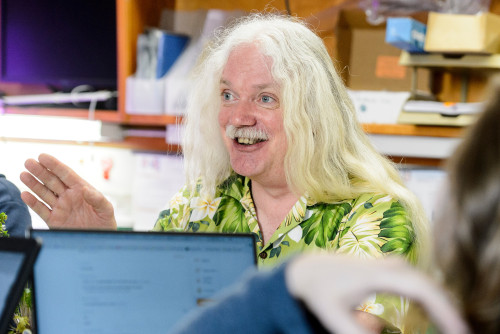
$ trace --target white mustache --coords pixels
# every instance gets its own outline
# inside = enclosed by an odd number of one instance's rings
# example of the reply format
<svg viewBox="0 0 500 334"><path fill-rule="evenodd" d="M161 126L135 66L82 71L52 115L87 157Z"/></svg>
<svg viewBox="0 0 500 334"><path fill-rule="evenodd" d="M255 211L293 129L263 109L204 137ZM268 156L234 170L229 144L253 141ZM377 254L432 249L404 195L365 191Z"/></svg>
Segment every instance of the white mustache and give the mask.
<svg viewBox="0 0 500 334"><path fill-rule="evenodd" d="M247 138L253 140L268 140L269 137L267 133L263 130L257 129L250 127L248 127L238 128L232 125L228 125L226 128L226 134L229 138L233 139L238 138Z"/></svg>

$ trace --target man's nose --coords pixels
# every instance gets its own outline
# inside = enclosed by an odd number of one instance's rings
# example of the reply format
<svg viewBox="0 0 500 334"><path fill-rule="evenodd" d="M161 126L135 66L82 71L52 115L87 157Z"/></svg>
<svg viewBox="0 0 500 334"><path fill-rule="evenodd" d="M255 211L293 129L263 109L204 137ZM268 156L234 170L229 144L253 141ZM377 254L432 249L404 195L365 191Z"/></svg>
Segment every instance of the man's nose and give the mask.
<svg viewBox="0 0 500 334"><path fill-rule="evenodd" d="M255 125L256 121L254 108L252 101L246 100L239 100L233 107L231 111L231 116L230 123L235 126L250 126Z"/></svg>

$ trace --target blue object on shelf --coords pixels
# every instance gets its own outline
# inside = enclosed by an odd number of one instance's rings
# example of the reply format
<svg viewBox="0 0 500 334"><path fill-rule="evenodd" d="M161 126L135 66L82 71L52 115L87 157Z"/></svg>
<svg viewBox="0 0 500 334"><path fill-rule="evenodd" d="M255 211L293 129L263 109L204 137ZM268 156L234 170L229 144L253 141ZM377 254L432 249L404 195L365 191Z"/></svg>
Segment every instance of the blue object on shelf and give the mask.
<svg viewBox="0 0 500 334"><path fill-rule="evenodd" d="M161 35L158 41L158 54L156 70L156 78L162 78L168 71L182 53L187 45L190 38L188 36L184 35L166 32L161 32Z"/></svg>
<svg viewBox="0 0 500 334"><path fill-rule="evenodd" d="M425 53L424 47L426 32L426 25L418 21L411 18L405 18L393 17L387 19L386 32L386 42L400 49L405 50L411 53Z"/></svg>

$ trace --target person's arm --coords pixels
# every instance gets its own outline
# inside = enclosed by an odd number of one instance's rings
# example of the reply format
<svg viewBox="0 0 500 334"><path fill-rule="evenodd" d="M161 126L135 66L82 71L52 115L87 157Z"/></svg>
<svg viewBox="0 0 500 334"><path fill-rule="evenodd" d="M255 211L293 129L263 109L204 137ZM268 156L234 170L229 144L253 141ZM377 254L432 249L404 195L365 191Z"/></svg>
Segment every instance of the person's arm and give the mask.
<svg viewBox="0 0 500 334"><path fill-rule="evenodd" d="M362 260L348 256L325 254L306 254L291 261L288 265L285 272L286 285L291 295L304 302L309 309L328 330L337 334L365 334L369 333L354 314L356 306L365 298L375 292L385 292L408 297L421 305L432 318L443 334L451 334L468 333L467 327L457 311L452 305L443 291L428 278L411 267L400 259L393 258L373 260Z"/></svg>
<svg viewBox="0 0 500 334"><path fill-rule="evenodd" d="M285 284L284 265L271 271L259 272L250 272L243 281L229 288L211 304L200 307L181 320L168 334L188 334L195 333L199 334L228 333L251 334L255 333L264 334L282 333L301 334L318 333L308 321L308 315L303 305L289 294Z"/></svg>
<svg viewBox="0 0 500 334"><path fill-rule="evenodd" d="M7 214L8 218L6 222L6 228L10 236L24 237L27 229L31 228L31 217L27 206L21 199L20 192L16 185L15 185L0 174L0 212L4 212Z"/></svg>
<svg viewBox="0 0 500 334"><path fill-rule="evenodd" d="M29 159L24 163L28 172L22 172L20 178L23 183L41 199L41 201L28 192L23 192L21 196L24 202L45 221L50 228L83 228L116 229L116 222L112 205L105 197L70 168L55 158L47 154L41 154L37 160Z"/></svg>

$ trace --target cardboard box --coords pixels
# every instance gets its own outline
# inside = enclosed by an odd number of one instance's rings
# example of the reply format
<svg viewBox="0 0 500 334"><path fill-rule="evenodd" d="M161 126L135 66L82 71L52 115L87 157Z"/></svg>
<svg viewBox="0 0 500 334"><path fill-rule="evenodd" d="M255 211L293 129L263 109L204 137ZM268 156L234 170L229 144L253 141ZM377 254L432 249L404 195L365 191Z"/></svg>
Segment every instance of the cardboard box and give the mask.
<svg viewBox="0 0 500 334"><path fill-rule="evenodd" d="M398 64L401 50L385 42L386 24L372 25L367 22L365 12L359 9L345 9L340 11L337 24L335 28L336 45L332 56L338 61L336 65L348 88L355 90L376 90L399 91L411 91L411 69ZM428 69L419 69L417 89L428 91L429 73Z"/></svg>
<svg viewBox="0 0 500 334"><path fill-rule="evenodd" d="M413 53L425 53L424 47L426 31L426 25L412 18L400 17L391 17L387 19L387 23L385 39L386 42L400 49Z"/></svg>
<svg viewBox="0 0 500 334"><path fill-rule="evenodd" d="M454 53L500 53L500 16L492 13L483 13L475 15L449 14L430 12L427 24L427 34L424 49L429 52Z"/></svg>

